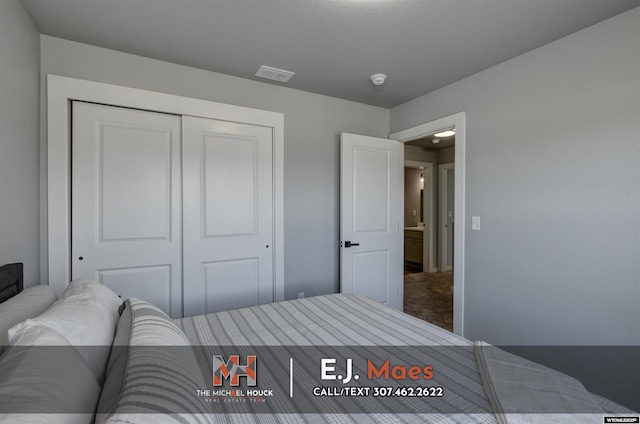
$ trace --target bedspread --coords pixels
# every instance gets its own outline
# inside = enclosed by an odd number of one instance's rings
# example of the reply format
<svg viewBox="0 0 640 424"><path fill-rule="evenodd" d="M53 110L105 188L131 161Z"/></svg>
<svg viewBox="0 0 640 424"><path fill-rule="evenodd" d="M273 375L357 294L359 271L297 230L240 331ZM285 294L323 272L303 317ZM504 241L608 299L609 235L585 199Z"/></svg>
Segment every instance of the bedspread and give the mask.
<svg viewBox="0 0 640 424"><path fill-rule="evenodd" d="M259 352L259 357L272 356L286 364L288 357L295 365L297 380L305 380L287 405L275 403L252 406L228 404L218 406L216 418L221 421L268 422L476 422L488 423L504 422L505 412L518 412L521 408L497 410L488 393L496 391L485 387L488 379L481 378L473 342L401 312L385 307L363 296L335 294L181 319L175 321L185 333L193 346L205 373L211 372L211 357L219 353L222 360L235 352ZM375 361L374 371L380 369L385 356L415 363L420 356L427 356L435 375L429 384L445 388L443 398L408 399L400 396L384 399L367 397L322 399L308 395L320 379L317 363L325 356L358 357L352 361ZM285 393L294 386L287 387L286 372L280 376L276 371L261 368L261 376L268 374L275 389ZM599 407L616 405L595 395L590 401L593 408L579 411L595 413L596 422L602 422L603 411ZM367 385L361 379L353 388ZM592 396L585 389L581 388L586 396ZM485 377L487 367L481 368ZM394 384L392 390L403 385ZM243 346L250 350L237 350ZM265 352L264 346L273 348Z"/></svg>

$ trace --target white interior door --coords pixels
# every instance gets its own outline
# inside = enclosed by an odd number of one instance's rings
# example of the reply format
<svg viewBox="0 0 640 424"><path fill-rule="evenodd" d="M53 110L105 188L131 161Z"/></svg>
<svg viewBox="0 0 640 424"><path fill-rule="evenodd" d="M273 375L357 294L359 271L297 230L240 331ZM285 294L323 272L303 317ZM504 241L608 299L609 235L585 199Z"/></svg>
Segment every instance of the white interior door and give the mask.
<svg viewBox="0 0 640 424"><path fill-rule="evenodd" d="M401 175L403 167L403 145L397 141L351 134L341 133L341 292L363 294L379 302L401 310L403 305L403 285L402 256L400 232L401 220L398 205L403 202Z"/></svg>
<svg viewBox="0 0 640 424"><path fill-rule="evenodd" d="M273 253L273 130L269 127L185 116L183 120L183 172L184 220L183 232L184 246L184 311L187 316L274 302Z"/></svg>
<svg viewBox="0 0 640 424"><path fill-rule="evenodd" d="M181 138L179 116L79 102L74 102L72 120L72 229L71 264L72 278L84 277L103 283L123 298L138 297L158 306L173 317L182 317L181 220Z"/></svg>

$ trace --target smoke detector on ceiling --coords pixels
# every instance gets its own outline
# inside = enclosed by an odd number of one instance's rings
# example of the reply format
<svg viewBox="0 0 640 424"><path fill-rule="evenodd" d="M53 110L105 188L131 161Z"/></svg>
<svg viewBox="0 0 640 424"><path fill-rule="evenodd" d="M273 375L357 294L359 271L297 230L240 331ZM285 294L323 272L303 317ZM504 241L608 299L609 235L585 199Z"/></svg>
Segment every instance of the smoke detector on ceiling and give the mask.
<svg viewBox="0 0 640 424"><path fill-rule="evenodd" d="M375 74L370 77L371 80L374 85L379 86L385 83L386 79L387 79L387 75L380 73L376 74Z"/></svg>
<svg viewBox="0 0 640 424"><path fill-rule="evenodd" d="M259 69L255 74L255 76L279 82L285 83L289 81L289 79L295 75L295 72L280 69L262 65Z"/></svg>

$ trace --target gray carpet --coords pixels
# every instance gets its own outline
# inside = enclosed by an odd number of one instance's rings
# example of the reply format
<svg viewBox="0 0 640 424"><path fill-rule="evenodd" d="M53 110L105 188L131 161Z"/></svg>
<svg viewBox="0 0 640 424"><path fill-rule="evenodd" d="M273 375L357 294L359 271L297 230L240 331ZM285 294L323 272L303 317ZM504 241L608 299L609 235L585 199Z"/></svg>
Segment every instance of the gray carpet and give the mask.
<svg viewBox="0 0 640 424"><path fill-rule="evenodd" d="M446 272L442 273L418 273L405 275L404 290L404 312L417 317L447 330L453 331L453 294L451 290L452 286L452 272Z"/></svg>

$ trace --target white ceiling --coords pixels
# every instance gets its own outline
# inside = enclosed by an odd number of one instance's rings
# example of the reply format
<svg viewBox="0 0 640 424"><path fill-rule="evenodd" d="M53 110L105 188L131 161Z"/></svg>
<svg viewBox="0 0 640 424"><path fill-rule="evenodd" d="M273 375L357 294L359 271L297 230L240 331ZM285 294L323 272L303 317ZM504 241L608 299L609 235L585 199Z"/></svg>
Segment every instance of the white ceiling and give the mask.
<svg viewBox="0 0 640 424"><path fill-rule="evenodd" d="M640 0L22 0L23 5L42 34L49 35L249 79L259 79L253 76L261 64L297 72L285 86L383 107L390 108L598 22L640 5ZM384 86L374 87L368 77L375 73L387 73L388 79Z"/></svg>

